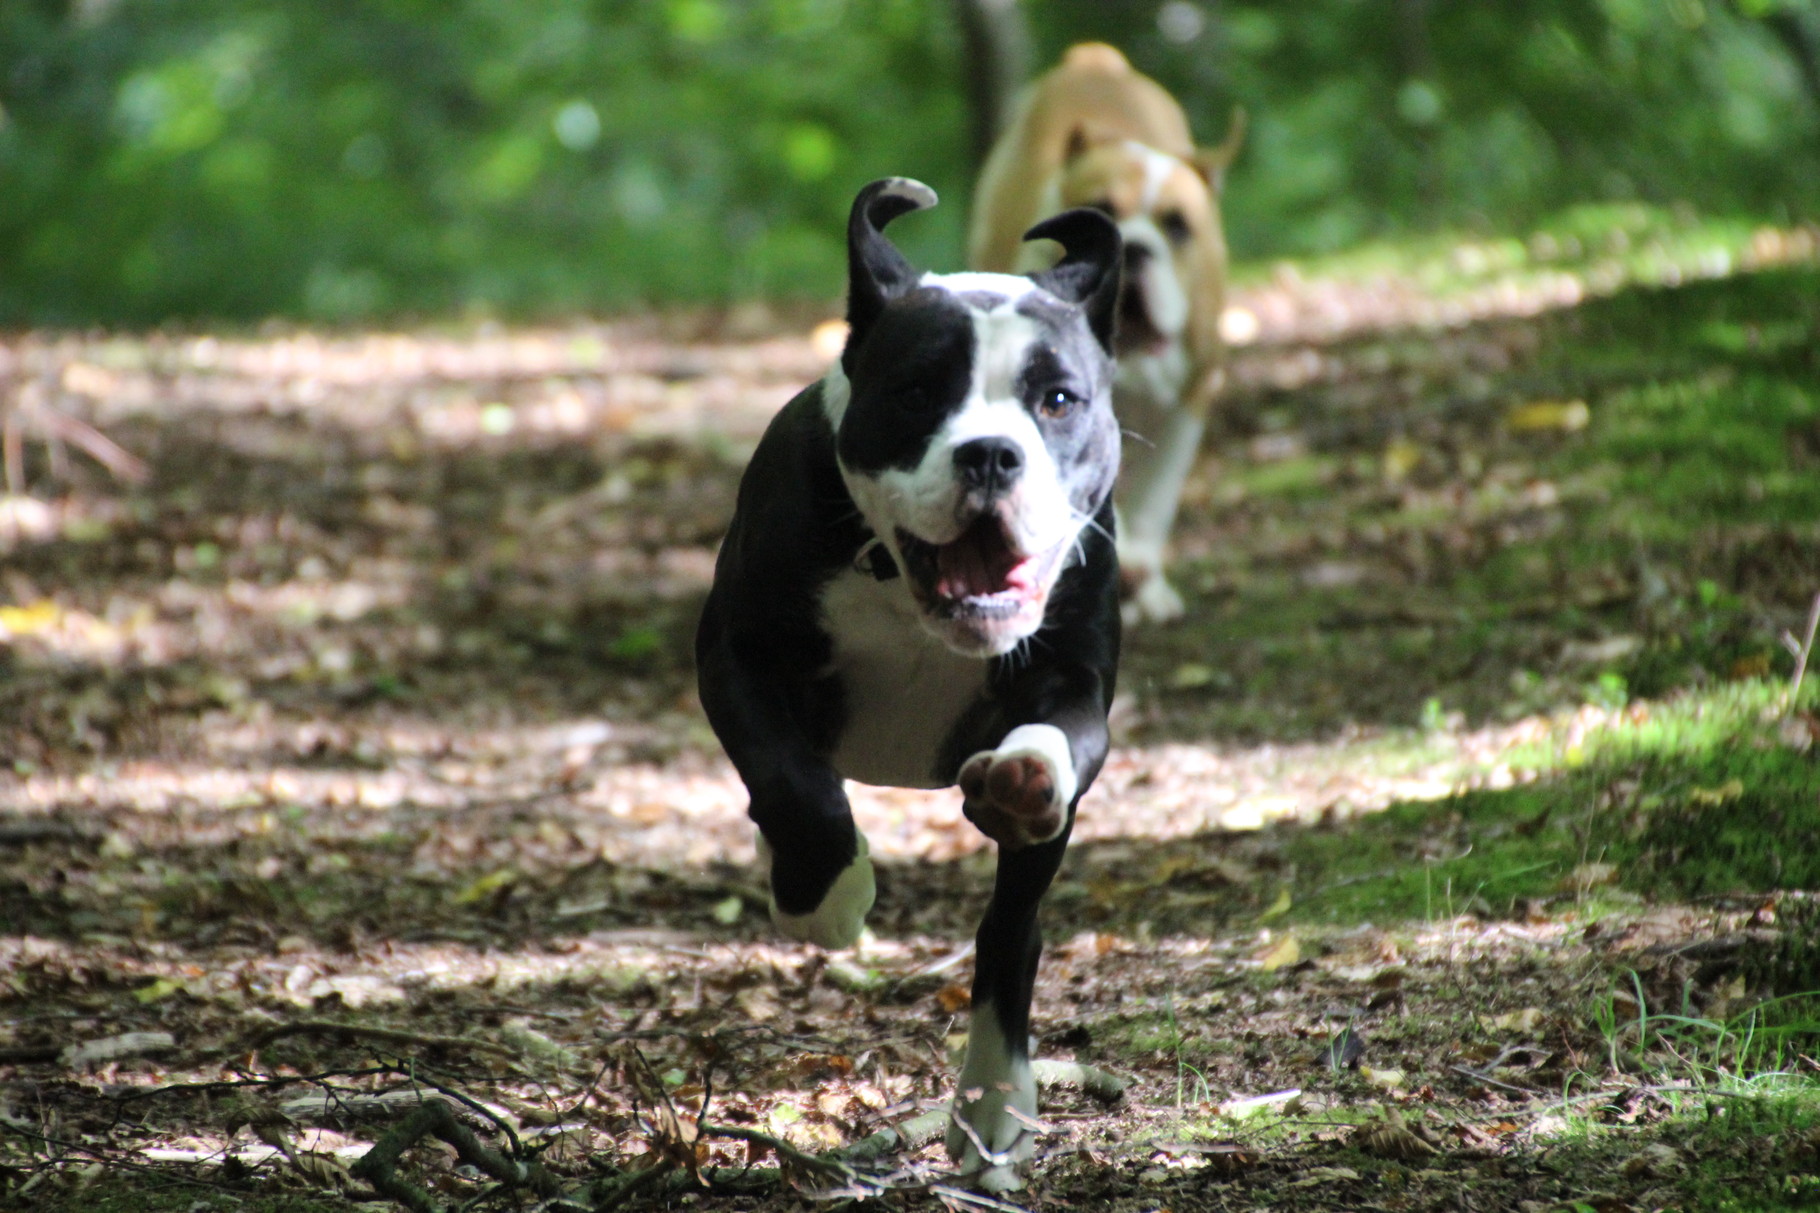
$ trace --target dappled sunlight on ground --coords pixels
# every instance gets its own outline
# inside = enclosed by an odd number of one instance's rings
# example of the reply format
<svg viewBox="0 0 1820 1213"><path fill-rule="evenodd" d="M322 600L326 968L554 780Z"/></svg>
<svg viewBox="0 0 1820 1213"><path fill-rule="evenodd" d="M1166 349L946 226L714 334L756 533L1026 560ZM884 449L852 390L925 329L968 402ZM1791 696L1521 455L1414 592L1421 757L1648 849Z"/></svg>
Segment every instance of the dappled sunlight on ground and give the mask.
<svg viewBox="0 0 1820 1213"><path fill-rule="evenodd" d="M694 694L690 639L745 454L775 409L834 356L820 312L404 334L22 335L0 342L0 404L20 405L26 494L0 501L0 1075L30 1085L33 1122L208 1177L226 1153L278 1186L306 1171L247 1123L239 1103L284 1109L303 1159L356 1156L425 1080L483 1098L573 1173L675 1147L650 1120L651 1095L818 1150L942 1105L966 1009L970 942L996 858L949 791L849 788L879 871L871 938L843 956L782 944L770 926L742 787L709 733ZM1575 1113L1563 1086L1588 1082L1646 1126L1669 1115L1623 1066L1624 1028L1651 1009L1720 1019L1746 1003L1742 979L1682 950L1760 937L1784 910L1757 899L1647 902L1634 875L1716 846L1700 811L1732 808L1800 832L1811 714L1781 713L1778 632L1805 617L1820 431L1792 383L1809 374L1808 273L1674 297L1646 292L1575 306L1607 288L1814 258L1812 232L1739 232L1660 248L1458 247L1423 265L1247 282L1232 299L1251 316L1221 433L1188 488L1174 571L1193 608L1183 624L1129 635L1109 755L1049 901L1035 1022L1040 1056L1114 1068L1135 1082L1118 1108L1058 1088L1041 1109L1053 1132L1033 1201L1137 1212L1214 1208L1235 1184L1293 1202L1311 1166L1340 1201L1377 1203L1392 1180L1439 1208L1471 1182L1543 1208L1588 1190L1536 1161L1537 1143ZM93 422L150 466L139 486L47 444L40 409ZM1752 489L1690 467L1709 448L1760 461ZM765 1162L735 1138L700 1143L714 1166ZM1666 304L1697 310L1659 349L1644 346ZM1647 1208L1650 1185L1605 1156L1603 1174ZM751 1208L795 1207L773 1173ZM1692 385L1659 420L1654 384ZM214 1104L180 1082L241 1083ZM902 1156L926 1181L940 1149Z"/></svg>

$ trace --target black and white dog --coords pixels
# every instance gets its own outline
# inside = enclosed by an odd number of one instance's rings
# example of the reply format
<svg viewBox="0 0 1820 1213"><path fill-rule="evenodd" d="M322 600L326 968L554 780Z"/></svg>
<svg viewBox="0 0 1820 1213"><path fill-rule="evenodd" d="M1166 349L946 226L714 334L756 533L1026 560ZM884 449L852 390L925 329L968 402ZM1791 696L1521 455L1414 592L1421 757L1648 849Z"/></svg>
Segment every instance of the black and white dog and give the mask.
<svg viewBox="0 0 1820 1213"><path fill-rule="evenodd" d="M1111 502L1121 443L1110 400L1121 238L1108 218L1087 209L1056 215L1027 234L1060 242L1066 258L1032 278L988 273L918 274L879 230L900 214L935 205L933 190L900 177L874 182L859 193L849 219L849 338L837 367L788 403L767 429L744 476L696 641L701 697L711 723L747 787L769 873L772 917L783 933L833 949L855 943L875 894L867 843L854 825L842 779L924 789L960 785L965 815L1000 845L995 891L978 933L970 1031L947 1144L951 1156L986 1189L1014 1188L1031 1153L1036 1094L1028 1054L1029 1011L1040 944L1036 911L1061 861L1078 799L1102 767L1121 636Z"/></svg>

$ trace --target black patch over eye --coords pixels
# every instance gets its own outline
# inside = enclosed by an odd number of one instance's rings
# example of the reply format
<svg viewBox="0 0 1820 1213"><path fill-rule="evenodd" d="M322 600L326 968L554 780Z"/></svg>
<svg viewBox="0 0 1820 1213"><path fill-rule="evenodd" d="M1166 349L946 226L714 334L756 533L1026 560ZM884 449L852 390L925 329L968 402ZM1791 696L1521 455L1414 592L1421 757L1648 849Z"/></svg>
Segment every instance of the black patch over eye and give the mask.
<svg viewBox="0 0 1820 1213"><path fill-rule="evenodd" d="M1179 245L1187 242L1192 234L1192 229L1185 215L1180 210L1171 210L1162 214L1159 219L1159 225L1164 235L1172 244Z"/></svg>
<svg viewBox="0 0 1820 1213"><path fill-rule="evenodd" d="M933 406L937 396L926 384L912 383L903 385L891 391L888 398L894 406L905 413L920 414L928 412Z"/></svg>

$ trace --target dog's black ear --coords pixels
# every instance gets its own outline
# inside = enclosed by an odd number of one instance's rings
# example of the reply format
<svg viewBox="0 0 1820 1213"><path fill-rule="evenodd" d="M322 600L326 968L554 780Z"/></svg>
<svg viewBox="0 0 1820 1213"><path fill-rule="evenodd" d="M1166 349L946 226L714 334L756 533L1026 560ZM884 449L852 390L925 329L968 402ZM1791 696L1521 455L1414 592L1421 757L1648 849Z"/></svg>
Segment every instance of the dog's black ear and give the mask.
<svg viewBox="0 0 1820 1213"><path fill-rule="evenodd" d="M1047 239L1061 244L1065 255L1055 267L1031 276L1035 283L1063 300L1082 306L1095 337L1109 354L1112 350L1117 316L1117 304L1122 256L1122 238L1113 220L1097 209L1079 208L1063 212L1033 227L1023 235L1024 240Z"/></svg>
<svg viewBox="0 0 1820 1213"><path fill-rule="evenodd" d="M937 201L936 193L923 183L907 178L884 178L865 186L858 194L851 210L848 230L849 264L848 320L850 333L842 364L850 371L847 359L889 300L909 291L920 276L880 230L903 213L934 207Z"/></svg>

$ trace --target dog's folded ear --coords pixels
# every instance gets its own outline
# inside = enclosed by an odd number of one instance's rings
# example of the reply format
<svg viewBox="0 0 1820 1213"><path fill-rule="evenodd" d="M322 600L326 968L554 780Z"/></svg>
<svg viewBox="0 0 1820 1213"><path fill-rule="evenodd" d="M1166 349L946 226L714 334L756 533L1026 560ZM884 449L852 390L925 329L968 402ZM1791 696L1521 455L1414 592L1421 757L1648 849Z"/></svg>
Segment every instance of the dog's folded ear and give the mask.
<svg viewBox="0 0 1820 1213"><path fill-rule="evenodd" d="M848 317L849 334L843 365L888 301L909 291L920 276L881 230L899 215L936 206L937 196L929 186L908 178L895 177L873 181L859 192L851 209L848 231L849 273Z"/></svg>
<svg viewBox="0 0 1820 1213"><path fill-rule="evenodd" d="M1057 297L1082 307L1094 334L1107 353L1112 351L1117 315L1117 304L1122 256L1122 238L1116 224L1100 210L1077 207L1037 224L1024 234L1024 240L1048 239L1059 243L1065 252L1062 260L1051 269L1031 276L1034 282Z"/></svg>
<svg viewBox="0 0 1820 1213"><path fill-rule="evenodd" d="M1225 171L1237 156L1244 142L1248 125L1247 111L1241 105L1233 110L1227 137L1217 146L1197 149L1190 163L1216 194L1222 191Z"/></svg>

